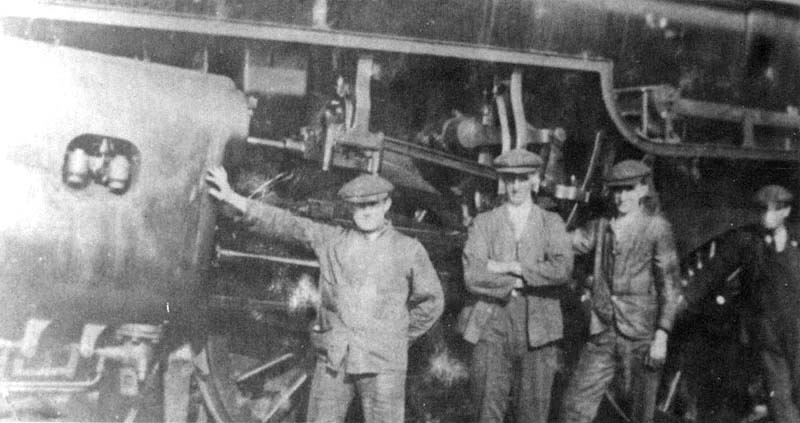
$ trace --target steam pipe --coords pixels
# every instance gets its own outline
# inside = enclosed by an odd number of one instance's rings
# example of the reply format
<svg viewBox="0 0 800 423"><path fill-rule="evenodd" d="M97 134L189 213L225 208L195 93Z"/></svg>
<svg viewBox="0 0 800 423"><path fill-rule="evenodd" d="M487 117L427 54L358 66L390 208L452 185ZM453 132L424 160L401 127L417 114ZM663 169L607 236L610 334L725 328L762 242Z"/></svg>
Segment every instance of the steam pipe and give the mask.
<svg viewBox="0 0 800 423"><path fill-rule="evenodd" d="M40 393L44 392L53 393L75 393L84 392L95 388L102 378L105 362L105 357L99 357L95 372L95 376L91 379L83 381L71 382L33 381L0 381L0 389L15 393Z"/></svg>

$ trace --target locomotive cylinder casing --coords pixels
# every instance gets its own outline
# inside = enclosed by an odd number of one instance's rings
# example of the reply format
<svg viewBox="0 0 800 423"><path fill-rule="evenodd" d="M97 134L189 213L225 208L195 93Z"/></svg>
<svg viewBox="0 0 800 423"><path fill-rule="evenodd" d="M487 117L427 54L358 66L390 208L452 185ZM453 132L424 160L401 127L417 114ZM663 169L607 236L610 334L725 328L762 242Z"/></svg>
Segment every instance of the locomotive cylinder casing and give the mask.
<svg viewBox="0 0 800 423"><path fill-rule="evenodd" d="M205 168L220 161L227 141L246 137L250 115L244 98L229 79L182 69L38 43L0 38L0 49L14 59L6 62L0 83L3 139L0 143L0 192L4 203L0 218L0 282L5 298L0 320L6 338L32 315L43 315L61 322L147 323L160 324L191 308L211 259L214 224L213 206L204 189ZM114 180L98 173L83 184L68 184L75 168L84 173L86 166L76 166L75 154L69 151L71 143L88 139L102 143Z"/></svg>

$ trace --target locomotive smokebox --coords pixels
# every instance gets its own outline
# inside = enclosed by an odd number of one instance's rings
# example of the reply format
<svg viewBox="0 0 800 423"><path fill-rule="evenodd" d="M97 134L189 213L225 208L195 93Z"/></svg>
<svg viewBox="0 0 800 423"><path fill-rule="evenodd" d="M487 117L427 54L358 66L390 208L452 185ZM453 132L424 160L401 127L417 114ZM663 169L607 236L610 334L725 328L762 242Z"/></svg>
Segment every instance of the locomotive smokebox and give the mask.
<svg viewBox="0 0 800 423"><path fill-rule="evenodd" d="M2 38L0 48L14 59L5 64L0 84L0 111L3 117L3 138L0 144L0 193L3 205L0 215L0 284L5 299L0 315L1 338L18 339L26 320L36 317L79 328L90 321L114 326L135 323L156 325L180 319L181 313L194 307L189 301L198 294L212 251L214 216L212 204L204 191L203 178L206 167L219 162L226 142L245 137L250 120L245 99L229 79L188 70L37 43Z"/></svg>

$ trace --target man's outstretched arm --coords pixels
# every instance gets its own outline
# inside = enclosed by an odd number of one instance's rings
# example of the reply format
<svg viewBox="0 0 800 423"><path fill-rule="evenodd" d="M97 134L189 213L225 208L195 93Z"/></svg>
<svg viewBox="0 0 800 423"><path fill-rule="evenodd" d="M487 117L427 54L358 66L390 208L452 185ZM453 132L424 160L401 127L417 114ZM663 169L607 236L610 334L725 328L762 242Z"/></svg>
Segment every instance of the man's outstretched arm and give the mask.
<svg viewBox="0 0 800 423"><path fill-rule="evenodd" d="M231 206L239 212L243 214L245 222L251 226L253 230L262 234L301 242L315 250L327 240L332 237L339 231L338 227L321 224L305 218L299 217L281 208L247 198L235 192L229 184L227 172L220 166L208 169L206 179L209 186L209 194L218 200Z"/></svg>

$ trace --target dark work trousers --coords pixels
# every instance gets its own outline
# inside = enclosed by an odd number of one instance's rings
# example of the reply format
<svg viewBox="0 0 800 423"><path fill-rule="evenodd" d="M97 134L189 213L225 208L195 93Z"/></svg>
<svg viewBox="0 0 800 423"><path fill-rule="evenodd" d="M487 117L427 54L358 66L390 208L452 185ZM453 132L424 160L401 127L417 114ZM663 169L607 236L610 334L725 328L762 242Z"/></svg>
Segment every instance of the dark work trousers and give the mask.
<svg viewBox="0 0 800 423"><path fill-rule="evenodd" d="M800 308L800 250L795 246L787 245L785 250L779 253L769 250L765 253L760 284L763 315L756 318L757 329L763 366L767 383L769 387L771 412L776 423L800 423L800 355L800 318L797 313Z"/></svg>
<svg viewBox="0 0 800 423"><path fill-rule="evenodd" d="M328 368L322 360L318 360L312 382L307 415L307 421L314 423L341 423L345 421L348 407L356 394L360 395L365 423L400 423L404 422L405 400L405 386L406 376L405 372L395 371L378 373L358 374L347 374L343 371L336 371Z"/></svg>
<svg viewBox="0 0 800 423"><path fill-rule="evenodd" d="M785 330L779 332L764 319L761 329L762 339L764 343L761 352L761 358L770 395L770 407L775 423L800 423L800 379L800 335L800 321L794 318L794 325L783 325ZM794 326L794 328L788 328L784 326Z"/></svg>
<svg viewBox="0 0 800 423"><path fill-rule="evenodd" d="M621 371L623 391L630 400L632 409L630 415L633 422L642 423L652 423L655 410L656 395L660 376L660 371L649 368L644 364L645 357L649 352L651 340L632 340L621 335L612 328L599 334L593 335L584 347L577 366L569 382L563 397L560 416L563 423L590 423L596 415L604 393L610 385L619 371Z"/></svg>
<svg viewBox="0 0 800 423"><path fill-rule="evenodd" d="M528 347L527 336L527 311L524 297L515 297L502 309L497 309L473 351L470 379L475 416L481 423L502 423L508 408L509 394L513 393L513 410L516 423L546 423L548 419L552 385L559 366L560 349L553 343L534 348Z"/></svg>

